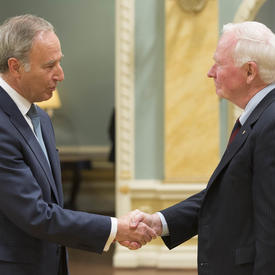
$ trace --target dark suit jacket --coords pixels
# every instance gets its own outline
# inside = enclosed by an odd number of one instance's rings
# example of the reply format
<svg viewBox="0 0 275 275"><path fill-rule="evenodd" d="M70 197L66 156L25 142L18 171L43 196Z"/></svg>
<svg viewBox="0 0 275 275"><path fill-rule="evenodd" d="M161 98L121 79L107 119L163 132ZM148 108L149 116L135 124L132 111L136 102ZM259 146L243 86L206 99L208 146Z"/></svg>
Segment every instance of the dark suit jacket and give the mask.
<svg viewBox="0 0 275 275"><path fill-rule="evenodd" d="M198 274L225 275L275 275L275 89L262 100L249 117L225 152L218 166L211 177L205 190L178 204L162 211L167 220L170 236L162 238L170 249L198 234Z"/></svg>
<svg viewBox="0 0 275 275"><path fill-rule="evenodd" d="M111 225L109 217L62 209L63 203L60 166L52 125L48 115L40 109L42 132L50 163L51 169L43 152L31 129L15 104L4 90L0 86L0 274L11 275L58 275L59 263L63 263L59 274L67 275L65 246L88 250L94 252L101 253L109 236Z"/></svg>

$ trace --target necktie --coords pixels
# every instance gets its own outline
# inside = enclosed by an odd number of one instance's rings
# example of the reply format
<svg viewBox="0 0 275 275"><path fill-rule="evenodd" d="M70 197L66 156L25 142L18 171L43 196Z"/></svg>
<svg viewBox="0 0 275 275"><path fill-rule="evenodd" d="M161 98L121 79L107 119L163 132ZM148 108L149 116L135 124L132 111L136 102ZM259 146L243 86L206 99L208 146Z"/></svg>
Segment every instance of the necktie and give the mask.
<svg viewBox="0 0 275 275"><path fill-rule="evenodd" d="M31 106L27 114L31 120L37 140L38 140L41 147L47 159L48 163L49 163L48 155L47 152L43 139L41 129L40 118L35 105L33 104L31 104Z"/></svg>
<svg viewBox="0 0 275 275"><path fill-rule="evenodd" d="M237 119L231 133L228 144L229 145L233 140L239 131L242 125L241 124L239 120L240 119Z"/></svg>

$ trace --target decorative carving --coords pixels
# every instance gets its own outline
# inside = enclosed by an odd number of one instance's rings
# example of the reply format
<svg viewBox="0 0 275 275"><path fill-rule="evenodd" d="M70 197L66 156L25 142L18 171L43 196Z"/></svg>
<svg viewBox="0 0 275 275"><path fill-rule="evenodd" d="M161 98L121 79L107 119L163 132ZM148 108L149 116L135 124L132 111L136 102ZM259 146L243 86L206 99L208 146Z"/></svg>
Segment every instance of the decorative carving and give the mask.
<svg viewBox="0 0 275 275"><path fill-rule="evenodd" d="M128 194L130 191L130 189L128 185L121 185L119 189L120 193L124 194Z"/></svg>
<svg viewBox="0 0 275 275"><path fill-rule="evenodd" d="M118 180L127 180L133 178L134 156L134 79L134 0L117 0L117 7L116 38L116 94L116 121L117 135L116 144L117 148L116 161L116 169Z"/></svg>
<svg viewBox="0 0 275 275"><path fill-rule="evenodd" d="M200 12L205 6L207 1L205 0L178 0L179 3L182 9L187 12Z"/></svg>
<svg viewBox="0 0 275 275"><path fill-rule="evenodd" d="M249 21L254 20L254 19L260 8L266 1L267 0L243 0L238 9L235 15L234 22L238 22Z"/></svg>

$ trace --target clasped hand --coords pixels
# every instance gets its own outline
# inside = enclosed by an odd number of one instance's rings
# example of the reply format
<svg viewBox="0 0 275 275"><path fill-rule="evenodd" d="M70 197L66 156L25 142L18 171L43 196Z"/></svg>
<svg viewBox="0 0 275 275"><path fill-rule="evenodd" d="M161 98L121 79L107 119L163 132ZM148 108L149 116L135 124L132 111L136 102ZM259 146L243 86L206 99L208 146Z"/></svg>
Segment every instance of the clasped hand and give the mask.
<svg viewBox="0 0 275 275"><path fill-rule="evenodd" d="M158 213L150 214L145 213L138 210L135 210L124 216L118 219L118 228L117 232L116 239L120 244L132 250L138 249L139 248L162 234L162 224L160 220Z"/></svg>

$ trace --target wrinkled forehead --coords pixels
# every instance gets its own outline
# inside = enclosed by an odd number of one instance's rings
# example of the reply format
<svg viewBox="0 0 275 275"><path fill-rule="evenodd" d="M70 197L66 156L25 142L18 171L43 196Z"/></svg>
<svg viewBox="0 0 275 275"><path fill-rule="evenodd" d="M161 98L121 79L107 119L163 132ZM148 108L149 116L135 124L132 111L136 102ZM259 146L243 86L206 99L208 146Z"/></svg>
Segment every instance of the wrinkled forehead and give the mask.
<svg viewBox="0 0 275 275"><path fill-rule="evenodd" d="M62 52L59 40L55 33L53 32L46 32L39 34L34 41L29 55L29 61L30 63L37 62L42 64L52 62L54 62L61 59L63 55Z"/></svg>

